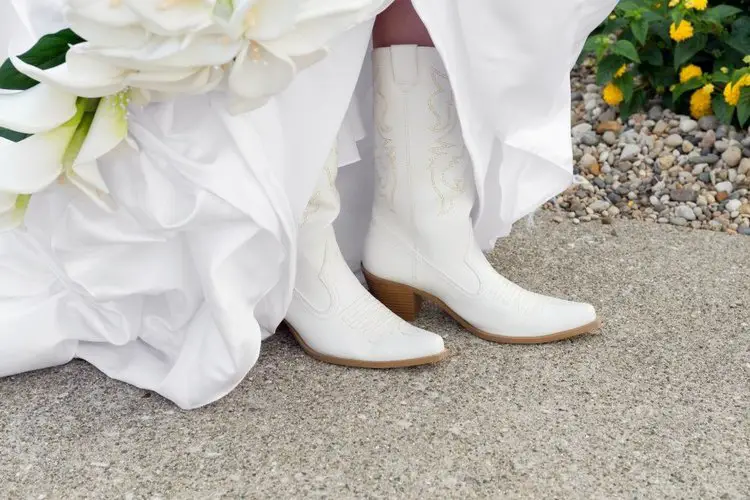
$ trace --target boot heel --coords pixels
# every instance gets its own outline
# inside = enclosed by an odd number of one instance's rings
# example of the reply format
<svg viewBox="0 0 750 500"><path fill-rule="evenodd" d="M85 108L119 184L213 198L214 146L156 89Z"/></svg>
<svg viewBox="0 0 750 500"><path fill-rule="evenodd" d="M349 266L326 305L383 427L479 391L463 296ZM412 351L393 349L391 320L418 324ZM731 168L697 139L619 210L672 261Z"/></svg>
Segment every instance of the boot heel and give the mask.
<svg viewBox="0 0 750 500"><path fill-rule="evenodd" d="M422 298L414 293L410 287L379 278L372 275L366 271L363 271L371 294L394 313L403 319L410 322L416 320L422 305Z"/></svg>

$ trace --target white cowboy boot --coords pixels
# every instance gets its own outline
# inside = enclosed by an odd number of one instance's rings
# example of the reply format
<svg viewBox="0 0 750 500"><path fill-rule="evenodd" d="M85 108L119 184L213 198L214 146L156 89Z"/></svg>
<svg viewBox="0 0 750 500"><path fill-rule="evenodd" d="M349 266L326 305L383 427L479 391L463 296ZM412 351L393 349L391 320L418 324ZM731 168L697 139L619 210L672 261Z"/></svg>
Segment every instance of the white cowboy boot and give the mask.
<svg viewBox="0 0 750 500"><path fill-rule="evenodd" d="M423 298L434 302L475 335L491 341L507 343L542 343L571 337L596 330L600 324L593 306L544 296L524 290L498 274L486 259L474 237L471 216L476 197L471 164L463 139L452 92L442 61L435 49L412 46L396 46L378 49L374 53L375 75L376 164L378 183L372 221L365 248L364 266L371 292L382 302L406 320L414 320Z"/></svg>
<svg viewBox="0 0 750 500"><path fill-rule="evenodd" d="M316 191L308 205L299 234L298 265L294 295L286 320L296 338L307 353L319 360L340 365L370 368L386 368L412 366L437 362L447 355L441 336L415 327L398 317L370 295L354 275L341 254L332 225L340 210L340 202L335 182L338 166L336 155L333 151L327 162Z"/></svg>

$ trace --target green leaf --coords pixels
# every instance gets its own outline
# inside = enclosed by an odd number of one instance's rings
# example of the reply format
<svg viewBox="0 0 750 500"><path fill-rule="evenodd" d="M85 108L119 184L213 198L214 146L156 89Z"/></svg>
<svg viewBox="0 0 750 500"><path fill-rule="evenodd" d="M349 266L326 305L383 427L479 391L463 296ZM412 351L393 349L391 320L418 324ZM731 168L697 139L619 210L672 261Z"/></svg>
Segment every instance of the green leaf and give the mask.
<svg viewBox="0 0 750 500"><path fill-rule="evenodd" d="M624 0L619 2L617 6L617 10L625 13L629 13L639 11L640 7L637 3L628 0Z"/></svg>
<svg viewBox="0 0 750 500"><path fill-rule="evenodd" d="M722 122L726 124L730 124L734 115L735 107L728 104L721 93L714 95L712 99L712 105L713 111L716 117Z"/></svg>
<svg viewBox="0 0 750 500"><path fill-rule="evenodd" d="M676 25L680 26L679 25L684 18L684 13L679 9L673 9L671 13L672 22Z"/></svg>
<svg viewBox="0 0 750 500"><path fill-rule="evenodd" d="M629 100L623 101L619 107L620 115L623 121L625 121L634 113L644 108L646 103L646 95L642 89L639 89L634 92Z"/></svg>
<svg viewBox="0 0 750 500"><path fill-rule="evenodd" d="M654 46L643 48L640 55L642 61L649 64L653 66L660 66L664 64L664 59L663 55L661 51L658 47Z"/></svg>
<svg viewBox="0 0 750 500"><path fill-rule="evenodd" d="M613 46L613 53L620 55L634 62L641 62L636 48L631 41L623 40L618 40Z"/></svg>
<svg viewBox="0 0 750 500"><path fill-rule="evenodd" d="M649 27L649 21L644 18L640 18L632 22L631 27L633 34L636 39L642 46L646 44Z"/></svg>
<svg viewBox="0 0 750 500"><path fill-rule="evenodd" d="M705 16L710 20L720 22L725 19L729 17L733 16L742 12L742 9L728 5L719 5L709 9L705 12Z"/></svg>
<svg viewBox="0 0 750 500"><path fill-rule="evenodd" d="M664 18L660 14L647 10L643 12L643 18L650 23L662 22Z"/></svg>
<svg viewBox="0 0 750 500"><path fill-rule="evenodd" d="M726 74L725 74L720 71L716 71L710 75L711 77L711 81L715 83L727 83L731 81L730 75Z"/></svg>
<svg viewBox="0 0 750 500"><path fill-rule="evenodd" d="M708 35L702 34L697 34L691 38L682 42L676 44L674 55L674 66L676 70L682 66L698 53L705 48L708 40Z"/></svg>
<svg viewBox="0 0 750 500"><path fill-rule="evenodd" d="M619 56L610 54L604 57L600 62L597 69L596 82L599 85L604 85L614 79L614 75L625 62L623 58Z"/></svg>
<svg viewBox="0 0 750 500"><path fill-rule="evenodd" d="M31 135L17 132L4 128L0 127L0 137L9 140L13 142L19 142L25 139Z"/></svg>
<svg viewBox="0 0 750 500"><path fill-rule="evenodd" d="M731 34L726 41L727 44L744 55L750 54L750 16L742 17L736 20L732 25L732 29Z"/></svg>
<svg viewBox="0 0 750 500"><path fill-rule="evenodd" d="M683 83L676 84L672 92L673 99L676 103L680 97L686 92L697 89L704 86L703 79L699 77L695 77Z"/></svg>
<svg viewBox="0 0 750 500"><path fill-rule="evenodd" d="M661 86L665 88L669 88L672 85L679 82L676 75L674 71L671 67L665 65L665 66L656 67L653 72L651 76L652 82L655 87Z"/></svg>
<svg viewBox="0 0 750 500"><path fill-rule="evenodd" d="M615 79L614 82L623 92L624 101L629 101L633 97L634 83L633 77L631 73L625 73L622 77Z"/></svg>
<svg viewBox="0 0 750 500"><path fill-rule="evenodd" d="M69 28L56 33L46 35L39 39L33 47L18 57L25 62L44 70L61 65L65 62L65 57L70 47L84 41ZM0 88L10 90L26 90L35 86L39 83L21 73L11 64L10 60L6 60L0 67Z"/></svg>
<svg viewBox="0 0 750 500"><path fill-rule="evenodd" d="M738 116L740 126L744 127L750 120L750 87L745 87L741 89L740 99L737 106Z"/></svg>
<svg viewBox="0 0 750 500"><path fill-rule="evenodd" d="M600 36L592 36L587 39L583 46L582 53L586 54L595 52L599 46L600 42Z"/></svg>

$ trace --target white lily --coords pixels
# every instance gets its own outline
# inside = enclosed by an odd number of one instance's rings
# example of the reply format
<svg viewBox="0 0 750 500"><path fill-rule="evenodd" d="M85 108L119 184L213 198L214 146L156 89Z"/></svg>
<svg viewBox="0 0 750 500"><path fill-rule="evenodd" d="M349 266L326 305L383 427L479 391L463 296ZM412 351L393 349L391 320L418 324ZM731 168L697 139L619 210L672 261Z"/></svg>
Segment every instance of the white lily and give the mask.
<svg viewBox="0 0 750 500"><path fill-rule="evenodd" d="M213 2L205 0L118 0L139 17L140 23L150 31L156 34L168 36L199 30L208 26L212 23Z"/></svg>
<svg viewBox="0 0 750 500"><path fill-rule="evenodd" d="M89 98L97 98L115 94L125 89L125 83L126 71L96 59L85 53L87 43L72 46L68 51L66 57L66 63L50 69L44 70L27 63L16 57L10 57L11 62L18 71L37 81L57 88L63 91L77 96Z"/></svg>
<svg viewBox="0 0 750 500"><path fill-rule="evenodd" d="M127 112L130 96L129 91L121 93L101 99L92 118L86 117L76 133L84 139L79 145L74 138L63 160L63 165L62 175L82 191L95 203L101 207L108 210L112 209L113 202L109 196L109 191L102 177L98 167L98 160L116 148L127 136L128 129ZM91 119L90 123L85 122L86 118Z"/></svg>
<svg viewBox="0 0 750 500"><path fill-rule="evenodd" d="M79 102L75 115L63 125L49 131L31 136L19 142L3 142L0 146L0 192L32 194L41 191L54 182L62 171L63 158L74 135L84 115L84 109Z"/></svg>
<svg viewBox="0 0 750 500"><path fill-rule="evenodd" d="M124 140L127 134L127 107L129 95L124 92L100 100L95 110L88 110L91 101L78 100L75 115L63 125L49 131L34 135L17 143L6 141L0 143L0 192L31 194L42 191L61 177L68 180L86 194L96 203L106 209L111 206L107 188L98 170L97 160L112 150Z"/></svg>
<svg viewBox="0 0 750 500"><path fill-rule="evenodd" d="M213 34L183 38L152 37L138 48L116 47L98 47L86 44L80 49L82 53L110 65L132 71L165 71L175 68L197 68L207 66L219 66L231 62L243 46L243 41L230 39L224 35Z"/></svg>
<svg viewBox="0 0 750 500"><path fill-rule="evenodd" d="M48 85L40 84L26 91L7 94L0 94L0 127L26 134L33 134L50 130L59 127L72 118L76 113L76 96L65 92Z"/></svg>
<svg viewBox="0 0 750 500"><path fill-rule="evenodd" d="M119 16L113 16L113 19L99 14L100 8L94 10L84 9L76 10L68 8L66 12L66 19L73 31L90 43L98 47L119 47L136 48L148 41L151 35L144 27L137 25L138 18L133 15L132 22L122 22ZM127 20L129 11L121 5L112 7L111 2L103 2L107 5L104 10L117 9ZM92 2L101 6L102 1Z"/></svg>

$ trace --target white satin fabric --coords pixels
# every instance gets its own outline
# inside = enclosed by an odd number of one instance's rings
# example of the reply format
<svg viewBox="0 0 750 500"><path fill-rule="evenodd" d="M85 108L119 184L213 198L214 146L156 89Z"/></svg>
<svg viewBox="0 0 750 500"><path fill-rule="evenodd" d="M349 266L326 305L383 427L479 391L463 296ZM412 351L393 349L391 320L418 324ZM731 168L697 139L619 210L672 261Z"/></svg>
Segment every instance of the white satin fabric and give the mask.
<svg viewBox="0 0 750 500"><path fill-rule="evenodd" d="M76 357L87 360L112 377L159 393L186 409L212 403L233 389L257 361L262 339L271 334L284 317L293 288L297 225L331 146L337 141L343 166L339 183L345 208L338 224L339 239L352 264L356 264L367 224L372 188L371 149L368 137L372 91L366 58L372 22L368 21L349 32L333 45L330 57L302 73L286 92L261 109L243 116L229 116L220 93L152 105L131 114L131 146L119 148L103 162L103 173L119 206L114 214L105 213L65 184L33 197L24 228L0 235L0 376L62 364ZM612 10L616 0L413 0L449 70L468 149L472 157L480 202L475 211L476 236L486 245L508 232L513 223L565 188L572 178L569 112L569 72L588 33ZM33 0L51 15L32 17L37 30L52 31L60 22L52 6L60 0ZM6 44L19 22L5 1L0 6L0 43Z"/></svg>

